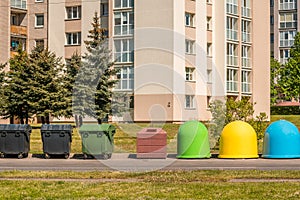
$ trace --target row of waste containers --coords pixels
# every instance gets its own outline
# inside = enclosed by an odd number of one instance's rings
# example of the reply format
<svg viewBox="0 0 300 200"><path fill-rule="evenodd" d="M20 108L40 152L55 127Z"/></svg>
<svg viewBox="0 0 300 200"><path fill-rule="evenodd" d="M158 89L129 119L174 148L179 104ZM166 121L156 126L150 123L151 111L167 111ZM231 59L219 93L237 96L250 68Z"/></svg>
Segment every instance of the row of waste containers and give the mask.
<svg viewBox="0 0 300 200"><path fill-rule="evenodd" d="M102 125L85 125L81 126L80 130L80 134L82 139L82 151L85 159L90 156L98 157L102 157L103 159L107 159L111 157L113 150L113 137L115 133L115 126L108 124L104 124ZM20 158L27 157L30 150L30 136L32 129L31 125L9 124L5 125L1 124L0 127L0 152L1 157L5 157L7 155L16 155ZM45 158L50 158L50 156L61 155L68 159L71 150L72 134L72 125L42 125L41 130L41 136L43 144L43 150Z"/></svg>
<svg viewBox="0 0 300 200"><path fill-rule="evenodd" d="M259 158L258 153L257 136L255 131L252 126L245 122L239 121L229 123L225 126L221 134L220 139L219 158ZM298 128L293 124L285 120L279 120L271 124L266 130L264 136L262 157L267 158L300 158L300 136ZM189 121L180 126L177 137L177 158L211 158L208 130L203 123L196 121ZM85 159L90 156L106 159L111 158L114 146L114 135L116 130L114 126L109 124L103 124L101 125L84 125L80 127L79 131L82 141L82 151ZM20 158L27 157L30 149L30 139L31 127L28 125L15 125L0 125L0 154L2 158L7 154L16 154ZM53 155L62 155L69 158L72 139L72 125L42 125L41 129L41 133L43 145L43 150L45 158L49 158ZM145 128L137 134L137 158L166 158L167 153L167 134L162 128Z"/></svg>

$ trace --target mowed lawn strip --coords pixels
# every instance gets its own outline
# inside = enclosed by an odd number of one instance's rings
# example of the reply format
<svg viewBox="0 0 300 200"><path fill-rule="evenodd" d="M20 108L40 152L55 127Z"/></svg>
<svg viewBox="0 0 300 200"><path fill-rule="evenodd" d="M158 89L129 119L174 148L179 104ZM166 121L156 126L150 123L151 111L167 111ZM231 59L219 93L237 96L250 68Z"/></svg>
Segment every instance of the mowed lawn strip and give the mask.
<svg viewBox="0 0 300 200"><path fill-rule="evenodd" d="M206 171L160 171L139 173L119 172L71 172L67 171L63 172L50 172L42 171L38 172L28 171L8 171L0 173L0 178L24 178L16 180L0 180L0 199L102 199L200 199L300 199L300 182L266 182L250 183L246 182L240 183L231 183L230 180L235 179L257 179L261 178L268 179L300 179L300 171L259 171L257 170L243 171L204 170ZM90 181L96 179L105 179L111 181L96 182ZM66 180L72 178L81 180L70 182ZM30 180L30 178L42 178L39 180ZM60 178L61 180L52 181L53 178Z"/></svg>

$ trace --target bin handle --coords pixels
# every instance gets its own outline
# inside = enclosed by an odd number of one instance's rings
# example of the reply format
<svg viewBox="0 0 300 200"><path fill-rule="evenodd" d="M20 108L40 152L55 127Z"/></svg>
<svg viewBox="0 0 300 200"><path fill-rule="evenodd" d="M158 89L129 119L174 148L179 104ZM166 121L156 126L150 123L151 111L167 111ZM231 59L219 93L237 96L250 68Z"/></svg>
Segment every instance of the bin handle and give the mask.
<svg viewBox="0 0 300 200"><path fill-rule="evenodd" d="M8 132L3 131L2 133L1 131L1 137L6 137L7 133Z"/></svg>
<svg viewBox="0 0 300 200"><path fill-rule="evenodd" d="M15 137L20 137L20 132L18 130L15 134Z"/></svg>
<svg viewBox="0 0 300 200"><path fill-rule="evenodd" d="M100 133L97 133L97 137L102 137L103 133L102 132L98 132Z"/></svg>
<svg viewBox="0 0 300 200"><path fill-rule="evenodd" d="M45 135L45 137L50 137L50 132L46 132Z"/></svg>
<svg viewBox="0 0 300 200"><path fill-rule="evenodd" d="M65 137L65 132L60 132L59 136L61 137Z"/></svg>
<svg viewBox="0 0 300 200"><path fill-rule="evenodd" d="M87 138L89 134L86 132L84 134L83 132L83 137L86 138Z"/></svg>

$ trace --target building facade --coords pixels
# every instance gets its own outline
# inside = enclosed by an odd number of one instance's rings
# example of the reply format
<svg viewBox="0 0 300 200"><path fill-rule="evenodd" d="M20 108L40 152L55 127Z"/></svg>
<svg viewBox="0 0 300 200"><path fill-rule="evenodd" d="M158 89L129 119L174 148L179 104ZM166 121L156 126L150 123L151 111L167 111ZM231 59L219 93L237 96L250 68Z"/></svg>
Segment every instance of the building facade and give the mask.
<svg viewBox="0 0 300 200"><path fill-rule="evenodd" d="M237 0L126 0L12 0L10 1L0 1L1 24L0 47L0 61L5 62L13 53L14 47L21 43L28 52L36 45L45 45L58 56L68 59L76 52L82 54L86 52L84 42L91 27L91 23L95 12L99 13L101 26L107 29L110 45L115 62L115 67L120 69L116 78L120 80L114 92L125 92L128 97L124 99L133 110L132 121L184 121L192 119L207 120L211 117L208 108L210 101L217 99L223 100L228 96L240 99L245 96L255 103L255 115L265 111L269 116L269 106L270 24L270 1ZM18 29L18 35L15 30L15 25Z"/></svg>
<svg viewBox="0 0 300 200"><path fill-rule="evenodd" d="M271 0L271 6L270 4L271 12L270 18L271 30L270 36L271 48L271 55L281 63L283 64L287 62L287 61L290 56L290 49L294 42L294 37L299 30L299 23L298 17L300 13L299 9L297 9L300 4L300 0Z"/></svg>

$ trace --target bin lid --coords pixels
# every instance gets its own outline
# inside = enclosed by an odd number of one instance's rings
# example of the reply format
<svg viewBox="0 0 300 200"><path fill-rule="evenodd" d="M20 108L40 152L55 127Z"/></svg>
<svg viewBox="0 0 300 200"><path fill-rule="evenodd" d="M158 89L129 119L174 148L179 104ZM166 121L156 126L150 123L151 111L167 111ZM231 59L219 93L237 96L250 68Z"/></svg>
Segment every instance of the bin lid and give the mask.
<svg viewBox="0 0 300 200"><path fill-rule="evenodd" d="M107 132L114 131L116 129L115 126L114 126L110 124L85 124L80 127L79 132Z"/></svg>
<svg viewBox="0 0 300 200"><path fill-rule="evenodd" d="M41 131L72 131L72 126L69 124L43 124L41 127Z"/></svg>
<svg viewBox="0 0 300 200"><path fill-rule="evenodd" d="M30 125L26 124L0 124L0 131L22 131L26 132L30 134L32 130L32 127Z"/></svg>

